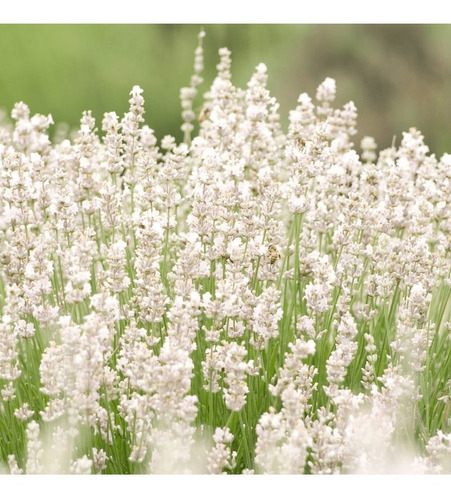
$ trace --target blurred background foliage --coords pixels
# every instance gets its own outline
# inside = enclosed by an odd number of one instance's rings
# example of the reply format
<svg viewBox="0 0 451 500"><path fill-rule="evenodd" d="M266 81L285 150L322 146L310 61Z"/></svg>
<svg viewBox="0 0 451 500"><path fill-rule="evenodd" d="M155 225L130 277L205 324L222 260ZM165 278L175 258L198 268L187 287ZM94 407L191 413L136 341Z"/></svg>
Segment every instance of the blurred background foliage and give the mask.
<svg viewBox="0 0 451 500"><path fill-rule="evenodd" d="M373 135L380 149L390 146L395 135L398 145L403 132L414 126L422 131L431 150L439 156L446 151L451 152L451 25L234 25L206 25L204 82L200 92L207 90L215 75L219 47L227 46L232 52L233 82L239 86L245 86L257 64L263 61L268 67L270 91L280 101L283 124L286 129L288 111L296 106L298 94L305 91L314 97L317 85L328 76L336 78L338 89L337 104L341 105L350 100L356 103L359 113L357 147L363 135ZM114 111L121 115L128 108L128 94L134 84L139 84L144 90L147 123L155 130L158 138L170 133L181 141L179 88L188 84L192 71L193 55L200 26L192 25L0 25L0 106L9 113L14 103L21 100L27 103L33 112L52 114L55 122L65 122L76 128L83 109L91 109L99 124L105 111ZM202 102L198 97L198 110Z"/></svg>

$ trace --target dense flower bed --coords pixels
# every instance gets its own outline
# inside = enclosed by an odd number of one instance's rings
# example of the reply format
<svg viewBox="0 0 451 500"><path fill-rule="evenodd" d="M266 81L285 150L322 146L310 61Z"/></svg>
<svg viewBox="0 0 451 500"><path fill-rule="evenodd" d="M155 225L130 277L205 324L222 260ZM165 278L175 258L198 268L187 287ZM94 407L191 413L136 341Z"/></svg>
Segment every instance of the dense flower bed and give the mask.
<svg viewBox="0 0 451 500"><path fill-rule="evenodd" d="M221 48L218 74L199 109L194 105L203 65L201 33L191 85L181 91L184 140L180 145L168 135L158 145L153 130L144 124L144 100L139 86L132 89L129 110L122 118L106 112L99 132L90 111L84 113L76 137L50 141L47 132L52 116L32 115L26 104L18 103L12 111L13 124L4 124L0 131L0 452L6 473L57 473L274 473L451 472L451 368L450 329L451 154L436 160L415 128L404 134L400 144L376 153L376 144L370 136L362 140L360 157L354 148L357 112L353 102L334 110L335 81L329 77L317 88L316 103L304 93L290 114L288 133L281 131L277 102L266 89L266 66L258 65L245 90L231 83L230 52Z"/></svg>

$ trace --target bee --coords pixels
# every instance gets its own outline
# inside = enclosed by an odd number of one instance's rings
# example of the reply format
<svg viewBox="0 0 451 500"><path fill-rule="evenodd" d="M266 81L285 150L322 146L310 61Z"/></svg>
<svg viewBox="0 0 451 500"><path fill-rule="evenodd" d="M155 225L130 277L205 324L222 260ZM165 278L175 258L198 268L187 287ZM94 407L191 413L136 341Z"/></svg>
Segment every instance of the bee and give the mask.
<svg viewBox="0 0 451 500"><path fill-rule="evenodd" d="M11 259L10 258L9 254L5 252L3 252L0 256L0 260L1 264L5 265L5 266L9 264Z"/></svg>
<svg viewBox="0 0 451 500"><path fill-rule="evenodd" d="M226 253L224 253L221 257L224 261L233 262L233 260L231 258L230 254Z"/></svg>
<svg viewBox="0 0 451 500"><path fill-rule="evenodd" d="M201 111L198 118L199 122L203 122L204 120L208 118L210 111L207 107L203 107Z"/></svg>
<svg viewBox="0 0 451 500"><path fill-rule="evenodd" d="M272 265L281 257L280 253L276 247L276 246L272 244L268 246L267 257L271 265Z"/></svg>
<svg viewBox="0 0 451 500"><path fill-rule="evenodd" d="M299 136L296 140L297 145L300 149L301 148L305 147L306 143L305 139L303 137Z"/></svg>

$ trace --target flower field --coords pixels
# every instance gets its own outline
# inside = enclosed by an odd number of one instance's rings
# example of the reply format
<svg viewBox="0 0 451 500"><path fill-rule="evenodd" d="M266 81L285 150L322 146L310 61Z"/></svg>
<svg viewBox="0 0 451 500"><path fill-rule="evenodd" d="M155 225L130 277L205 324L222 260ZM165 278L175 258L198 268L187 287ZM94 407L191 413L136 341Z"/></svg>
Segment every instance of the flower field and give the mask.
<svg viewBox="0 0 451 500"><path fill-rule="evenodd" d="M77 133L48 139L52 116L35 115L20 101L0 128L0 462L3 473L144 474L224 474L451 473L451 154L437 159L424 143L421 132L412 128L389 148L379 151L371 136L355 146L357 111L353 102L335 109L336 83L330 77L320 84L313 99L303 92L289 115L288 131L282 131L277 101L268 91L266 66L259 63L244 90L232 85L230 51L220 48L217 77L204 97L197 95L204 63L201 32L190 85L181 89L183 143L168 135L159 143L144 119L143 89L135 85L130 93L129 110L122 118L109 111L97 125L90 111L84 112Z"/></svg>

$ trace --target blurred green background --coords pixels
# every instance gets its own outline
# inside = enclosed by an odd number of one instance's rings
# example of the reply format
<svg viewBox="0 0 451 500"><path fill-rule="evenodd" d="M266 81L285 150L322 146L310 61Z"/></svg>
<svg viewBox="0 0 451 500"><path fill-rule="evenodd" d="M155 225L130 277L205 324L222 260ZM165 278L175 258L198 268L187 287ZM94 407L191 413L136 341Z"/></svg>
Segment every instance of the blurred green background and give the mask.
<svg viewBox="0 0 451 500"><path fill-rule="evenodd" d="M374 135L380 149L388 147L396 135L398 145L403 131L414 125L422 131L431 150L439 156L446 151L451 152L451 25L235 25L205 25L206 37L204 41L206 64L201 92L206 91L215 75L218 49L226 45L232 52L233 82L239 86L245 86L258 62L265 62L268 67L270 91L280 102L284 128L287 124L288 111L295 107L298 95L305 91L314 97L316 87L327 75L337 80L338 92L337 103L341 105L350 100L356 103L359 113L357 146L362 135ZM0 25L0 106L9 112L15 102L22 100L31 107L32 112L51 113L56 122L64 121L76 128L83 109L91 109L99 124L104 112L114 110L120 115L128 108L128 94L134 84L139 84L144 90L147 123L155 130L158 137L171 133L181 140L179 88L188 84L192 72L193 56L200 25Z"/></svg>

